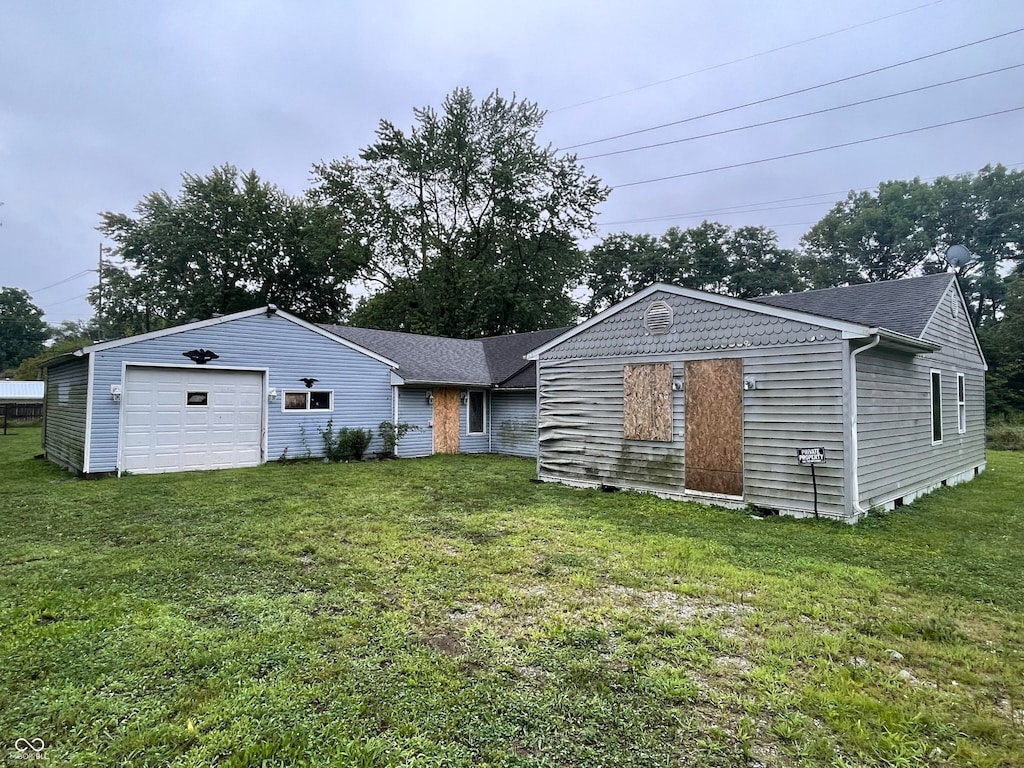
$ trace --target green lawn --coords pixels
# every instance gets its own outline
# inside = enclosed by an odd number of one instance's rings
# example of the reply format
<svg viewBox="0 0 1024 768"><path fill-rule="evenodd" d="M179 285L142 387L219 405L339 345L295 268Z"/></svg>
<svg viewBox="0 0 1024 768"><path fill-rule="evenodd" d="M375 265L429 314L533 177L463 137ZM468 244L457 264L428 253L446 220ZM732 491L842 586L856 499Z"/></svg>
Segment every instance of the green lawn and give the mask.
<svg viewBox="0 0 1024 768"><path fill-rule="evenodd" d="M15 740L42 738L48 765L657 766L1024 766L1024 454L994 452L982 478L853 527L825 522L768 519L626 493L606 494L531 483L533 462L489 456L334 465L278 464L247 470L80 481L38 459L39 430L25 427L0 440L0 764L19 764Z"/></svg>

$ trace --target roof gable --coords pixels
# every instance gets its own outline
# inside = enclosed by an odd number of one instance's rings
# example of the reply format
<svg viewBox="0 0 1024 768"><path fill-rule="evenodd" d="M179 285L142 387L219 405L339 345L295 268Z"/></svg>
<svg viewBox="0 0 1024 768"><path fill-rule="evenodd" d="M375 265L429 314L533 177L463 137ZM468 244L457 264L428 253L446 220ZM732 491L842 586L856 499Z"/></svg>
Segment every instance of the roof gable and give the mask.
<svg viewBox="0 0 1024 768"><path fill-rule="evenodd" d="M535 386L534 363L525 359L525 355L538 346L545 343L569 330L565 327L538 331L503 335L482 339L484 352L492 383L497 386L523 388Z"/></svg>
<svg viewBox="0 0 1024 768"><path fill-rule="evenodd" d="M262 307L171 327L151 332L95 344L84 347L73 354L80 356L141 342L214 326L265 313L269 317L276 316L394 368L398 366L396 362L371 350L331 333L323 327L313 324L277 308L273 304Z"/></svg>

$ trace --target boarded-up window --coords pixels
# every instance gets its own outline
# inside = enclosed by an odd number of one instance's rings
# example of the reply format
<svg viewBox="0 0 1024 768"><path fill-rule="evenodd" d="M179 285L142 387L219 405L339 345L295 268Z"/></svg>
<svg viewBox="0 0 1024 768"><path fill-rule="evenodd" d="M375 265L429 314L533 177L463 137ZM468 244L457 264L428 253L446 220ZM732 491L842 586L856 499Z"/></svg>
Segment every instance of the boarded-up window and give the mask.
<svg viewBox="0 0 1024 768"><path fill-rule="evenodd" d="M641 440L671 442L672 438L672 368L670 364L624 365L624 437L628 440Z"/></svg>

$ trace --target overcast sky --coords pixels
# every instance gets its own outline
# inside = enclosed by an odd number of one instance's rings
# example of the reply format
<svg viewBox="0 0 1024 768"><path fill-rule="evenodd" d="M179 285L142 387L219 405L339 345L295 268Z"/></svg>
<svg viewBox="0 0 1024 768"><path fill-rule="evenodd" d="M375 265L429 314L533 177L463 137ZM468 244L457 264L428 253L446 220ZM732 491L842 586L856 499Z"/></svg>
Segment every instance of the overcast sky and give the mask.
<svg viewBox="0 0 1024 768"><path fill-rule="evenodd" d="M161 189L177 194L182 173L204 174L227 161L297 195L306 188L312 163L354 155L371 142L381 117L408 128L416 106L437 106L454 87L469 86L478 98L494 90L535 101L548 112L541 140L561 148L697 116L847 77L1024 28L1024 4L1017 0L872 0L853 2L727 0L463 2L184 0L59 2L48 0L0 0L0 285L28 289L51 323L90 316L86 295L102 240L96 229L101 211L129 212L146 193ZM986 164L1024 165L1024 110L853 146L615 189L600 212L601 234L622 230L660 234L671 225L692 226L709 217L728 225L769 225L789 247L849 189L872 188L880 181L976 171ZM754 129L583 161L611 187L813 150L1024 106L1024 67L899 97ZM779 119L1024 63L1024 33L1016 33L864 77L665 128L573 149L581 157Z"/></svg>

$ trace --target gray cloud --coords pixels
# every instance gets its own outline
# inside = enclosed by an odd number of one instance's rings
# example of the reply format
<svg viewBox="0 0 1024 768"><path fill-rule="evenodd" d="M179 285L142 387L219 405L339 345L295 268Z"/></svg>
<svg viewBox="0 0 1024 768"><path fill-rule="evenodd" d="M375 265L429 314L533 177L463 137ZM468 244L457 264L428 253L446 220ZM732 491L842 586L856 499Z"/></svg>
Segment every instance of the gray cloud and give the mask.
<svg viewBox="0 0 1024 768"><path fill-rule="evenodd" d="M177 191L182 172L203 174L224 161L234 163L296 194L305 188L313 162L353 154L370 142L379 118L410 126L413 106L437 105L452 88L466 85L482 96L495 88L533 100L550 110L542 139L559 147L679 119L863 71L1024 26L1024 9L1014 0L947 0L830 37L647 88L632 89L925 4L926 0L848 4L785 2L523 2L499 4L464 2L111 2L9 2L0 7L0 260L0 284L34 290L93 266L101 239L95 228L101 210L128 212L148 191ZM772 225L789 246L846 191L894 178L926 177L976 170L987 163L1024 163L1019 147L1024 111L948 128L819 154L614 191L602 210L602 221L625 222L830 192L819 200L753 207L773 210L710 215L730 225ZM587 161L588 168L612 185L735 163L904 130L1023 104L1024 69L886 102L668 147ZM1021 34L896 70L741 111L578 150L581 155L670 139L810 111L1023 61ZM87 276L33 296L51 323L90 315L84 296L93 278ZM659 233L674 223L688 227L697 217L601 228Z"/></svg>

